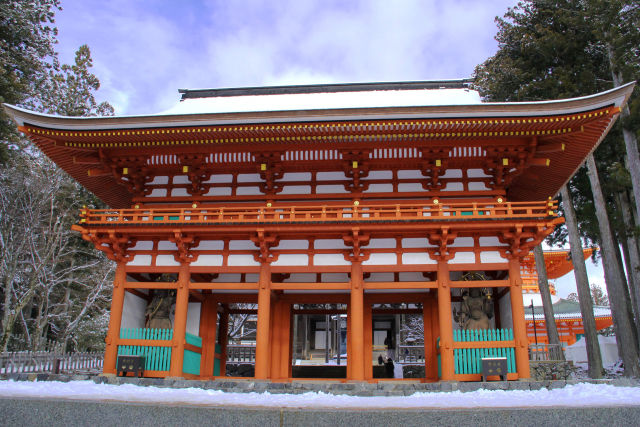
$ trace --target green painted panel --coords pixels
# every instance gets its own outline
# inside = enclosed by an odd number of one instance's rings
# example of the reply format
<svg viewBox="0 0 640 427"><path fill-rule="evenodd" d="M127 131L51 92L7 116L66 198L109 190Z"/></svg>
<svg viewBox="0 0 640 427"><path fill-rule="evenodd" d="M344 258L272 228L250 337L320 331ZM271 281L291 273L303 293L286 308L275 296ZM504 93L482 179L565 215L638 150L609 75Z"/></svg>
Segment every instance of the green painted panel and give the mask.
<svg viewBox="0 0 640 427"><path fill-rule="evenodd" d="M492 348L470 349L454 349L454 372L457 374L478 374L482 372L481 363L483 357L507 357L508 373L516 373L515 358L515 348ZM513 340L513 329L493 329L491 330L457 330L453 331L453 338L455 342L472 342L495 341L508 341ZM440 375L440 360L438 356L439 377Z"/></svg>
<svg viewBox="0 0 640 427"><path fill-rule="evenodd" d="M171 347L157 346L136 346L118 346L118 355L137 355L145 357L145 370L169 371L171 358ZM120 332L120 337L124 339L166 340L171 340L174 332L170 329L133 328L122 328Z"/></svg>
<svg viewBox="0 0 640 427"><path fill-rule="evenodd" d="M189 350L184 350L183 368L183 372L194 375L200 375L200 371L201 355Z"/></svg>

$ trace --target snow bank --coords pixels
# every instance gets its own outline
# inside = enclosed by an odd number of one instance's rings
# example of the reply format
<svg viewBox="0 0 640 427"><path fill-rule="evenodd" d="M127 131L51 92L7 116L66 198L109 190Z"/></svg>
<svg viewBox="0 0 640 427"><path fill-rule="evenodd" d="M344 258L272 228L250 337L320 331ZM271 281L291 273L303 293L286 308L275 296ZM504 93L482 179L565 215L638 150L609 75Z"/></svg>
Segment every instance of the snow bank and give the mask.
<svg viewBox="0 0 640 427"><path fill-rule="evenodd" d="M470 392L416 393L410 396L398 397L363 397L340 395L333 395L320 392L310 392L302 394L234 393L228 393L217 390L207 390L192 388L183 389L144 387L129 384L123 385L96 384L89 381L47 382L0 381L0 397L15 397L56 399L116 401L121 402L200 405L213 406L312 408L373 408L377 409L394 408L462 408L501 407L556 407L560 406L575 407L628 405L640 406L640 388L628 387L616 387L609 385L580 384L567 386L561 389L528 391L497 391L481 390Z"/></svg>

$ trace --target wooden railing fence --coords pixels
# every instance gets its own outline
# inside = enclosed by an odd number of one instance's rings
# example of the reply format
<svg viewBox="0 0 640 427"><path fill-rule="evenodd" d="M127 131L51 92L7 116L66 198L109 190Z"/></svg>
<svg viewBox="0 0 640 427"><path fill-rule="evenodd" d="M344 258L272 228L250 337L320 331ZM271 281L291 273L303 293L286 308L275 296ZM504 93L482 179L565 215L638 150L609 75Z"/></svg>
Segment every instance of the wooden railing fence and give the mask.
<svg viewBox="0 0 640 427"><path fill-rule="evenodd" d="M538 344L529 344L529 357L531 361L558 361L565 360L564 355L564 350L561 345L555 344L551 344L542 343Z"/></svg>
<svg viewBox="0 0 640 427"><path fill-rule="evenodd" d="M8 352L0 354L0 374L25 373L98 373L102 371L104 356L104 352L86 353L73 353L39 352L24 351L20 352Z"/></svg>

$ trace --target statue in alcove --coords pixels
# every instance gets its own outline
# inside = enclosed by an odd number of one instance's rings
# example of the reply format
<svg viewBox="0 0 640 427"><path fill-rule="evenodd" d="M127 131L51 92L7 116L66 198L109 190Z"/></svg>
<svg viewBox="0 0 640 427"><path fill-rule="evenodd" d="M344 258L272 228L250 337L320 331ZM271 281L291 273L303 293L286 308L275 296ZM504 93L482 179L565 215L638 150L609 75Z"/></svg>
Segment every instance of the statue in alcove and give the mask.
<svg viewBox="0 0 640 427"><path fill-rule="evenodd" d="M487 290L479 288L469 288L463 291L462 298L461 307L459 311L453 310L454 318L463 330L476 330L478 329L485 330L490 328L490 320L493 316L494 310L493 302L490 294ZM462 280L479 280L476 277L469 277L465 276ZM481 281L485 278L480 278Z"/></svg>
<svg viewBox="0 0 640 427"><path fill-rule="evenodd" d="M153 293L153 297L146 307L145 314L146 321L145 328L164 329L172 329L171 316L171 312L174 305L175 297L175 290L156 289Z"/></svg>

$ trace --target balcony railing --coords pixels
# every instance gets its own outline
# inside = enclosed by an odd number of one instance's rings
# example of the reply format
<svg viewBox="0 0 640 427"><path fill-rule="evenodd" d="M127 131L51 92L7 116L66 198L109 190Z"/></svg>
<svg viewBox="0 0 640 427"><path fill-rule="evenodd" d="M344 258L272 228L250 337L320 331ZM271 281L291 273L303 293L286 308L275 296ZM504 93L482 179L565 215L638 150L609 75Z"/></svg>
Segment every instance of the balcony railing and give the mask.
<svg viewBox="0 0 640 427"><path fill-rule="evenodd" d="M483 203L473 202L451 203L405 204L384 204L360 206L327 206L267 207L263 206L247 207L160 208L147 208L112 210L82 210L80 224L95 225L112 225L116 224L139 225L149 225L161 223L212 224L274 224L359 222L364 223L389 222L401 221L405 222L422 221L505 219L531 219L545 217L556 217L557 201L545 201L543 202L511 202L505 203L491 202Z"/></svg>

